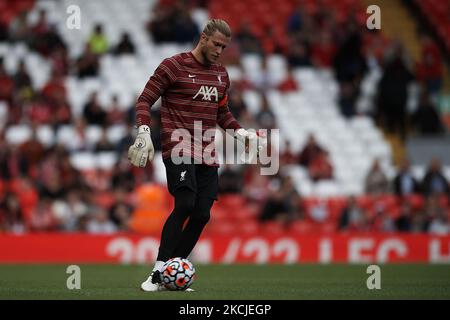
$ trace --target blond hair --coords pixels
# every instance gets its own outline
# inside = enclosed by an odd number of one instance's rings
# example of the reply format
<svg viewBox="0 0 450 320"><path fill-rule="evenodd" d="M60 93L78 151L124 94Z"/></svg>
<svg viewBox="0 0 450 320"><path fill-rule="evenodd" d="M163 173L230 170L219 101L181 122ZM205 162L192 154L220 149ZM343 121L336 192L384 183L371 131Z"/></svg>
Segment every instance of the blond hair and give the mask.
<svg viewBox="0 0 450 320"><path fill-rule="evenodd" d="M212 36L216 30L217 31L218 31L227 37L231 37L231 29L228 24L224 20L220 19L210 19L207 23L203 30L203 34L204 33L208 36Z"/></svg>

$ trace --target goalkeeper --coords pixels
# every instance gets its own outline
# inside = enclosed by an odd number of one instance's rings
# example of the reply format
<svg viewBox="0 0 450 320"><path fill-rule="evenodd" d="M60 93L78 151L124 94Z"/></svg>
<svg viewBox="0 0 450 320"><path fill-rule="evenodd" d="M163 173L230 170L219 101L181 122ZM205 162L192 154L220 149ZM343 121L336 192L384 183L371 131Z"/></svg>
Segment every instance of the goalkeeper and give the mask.
<svg viewBox="0 0 450 320"><path fill-rule="evenodd" d="M174 156L174 149L179 147L179 140L172 138L178 133L188 133L194 138L194 121L201 124L202 134L207 130L215 129L217 124L224 129L233 129L236 138L246 144L254 145L257 138L256 134L243 129L229 111L227 93L230 83L226 69L217 62L231 38L231 31L225 20L213 19L208 21L195 48L191 51L181 53L163 60L148 81L136 104L136 122L138 133L134 144L129 148L128 157L133 165L145 168L147 161L153 160L154 152L150 129L150 108L161 96L161 140L163 160L166 170L168 189L174 199L174 208L163 226L157 260L151 273L147 280L140 285L143 291L157 291L161 289L161 269L165 261L173 257L188 257L198 240L210 217L210 209L217 198L218 188L218 163L210 160L216 156L214 152L205 152L206 147L214 141L214 137L193 141L188 146L184 145L181 156ZM210 158L206 159L204 154L211 154ZM183 227L189 217L187 224Z"/></svg>

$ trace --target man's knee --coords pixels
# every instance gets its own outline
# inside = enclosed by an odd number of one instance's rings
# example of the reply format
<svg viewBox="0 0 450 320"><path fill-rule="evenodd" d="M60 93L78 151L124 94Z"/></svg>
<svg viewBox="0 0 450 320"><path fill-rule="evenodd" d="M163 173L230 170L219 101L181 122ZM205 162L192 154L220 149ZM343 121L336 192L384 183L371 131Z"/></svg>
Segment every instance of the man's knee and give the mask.
<svg viewBox="0 0 450 320"><path fill-rule="evenodd" d="M198 200L196 204L192 215L191 218L201 224L205 224L205 225L209 222L210 218L210 211L213 203L213 199L203 198L198 199Z"/></svg>
<svg viewBox="0 0 450 320"><path fill-rule="evenodd" d="M193 212L195 204L195 193L191 190L187 188L183 188L176 191L175 196L175 210L179 212L184 212L182 213L188 215Z"/></svg>

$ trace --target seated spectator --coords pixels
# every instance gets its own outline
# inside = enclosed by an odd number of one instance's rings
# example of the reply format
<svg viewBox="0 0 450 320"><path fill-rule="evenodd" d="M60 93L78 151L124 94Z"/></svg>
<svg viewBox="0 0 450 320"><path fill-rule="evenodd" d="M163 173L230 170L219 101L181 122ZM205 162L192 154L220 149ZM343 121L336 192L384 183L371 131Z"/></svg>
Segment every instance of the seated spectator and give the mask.
<svg viewBox="0 0 450 320"><path fill-rule="evenodd" d="M102 133L100 139L97 143L94 150L96 152L105 152L114 151L115 146L110 142L108 138L107 131L105 128L103 128Z"/></svg>
<svg viewBox="0 0 450 320"><path fill-rule="evenodd" d="M328 152L324 151L320 152L313 158L308 167L308 171L311 178L314 182L321 180L327 180L333 178L333 168L329 156Z"/></svg>
<svg viewBox="0 0 450 320"><path fill-rule="evenodd" d="M69 190L65 197L65 198L55 201L52 208L55 217L57 221L58 227L59 230L71 232L78 231L78 225L80 220L83 217L88 215L89 208L86 203L82 200L81 194L78 189L72 188L74 189Z"/></svg>
<svg viewBox="0 0 450 320"><path fill-rule="evenodd" d="M426 201L425 210L425 215L427 223L427 230L429 233L445 235L450 233L450 225L448 222L447 212L441 204L439 195L435 194L428 197Z"/></svg>
<svg viewBox="0 0 450 320"><path fill-rule="evenodd" d="M31 40L32 33L31 28L28 23L28 17L29 11L24 10L17 15L11 22L9 26L8 35L9 33L9 39L14 42L23 42L28 44Z"/></svg>
<svg viewBox="0 0 450 320"><path fill-rule="evenodd" d="M340 82L340 95L338 100L339 104L340 111L343 116L347 118L351 118L357 114L356 107L356 102L359 95L358 88L352 82L346 81Z"/></svg>
<svg viewBox="0 0 450 320"><path fill-rule="evenodd" d="M287 165L293 165L297 163L298 156L295 153L292 149L291 144L292 143L288 140L286 140L285 145L283 152L281 152L280 157L280 167L282 168Z"/></svg>
<svg viewBox="0 0 450 320"><path fill-rule="evenodd" d="M121 38L116 46L113 50L112 52L116 55L129 54L134 54L135 52L135 46L131 40L129 33L125 32L121 35Z"/></svg>
<svg viewBox="0 0 450 320"><path fill-rule="evenodd" d="M311 56L314 66L318 68L330 68L333 63L334 56L337 50L335 43L331 37L330 32L326 31L322 31L319 36L317 41L312 45L311 52Z"/></svg>
<svg viewBox="0 0 450 320"><path fill-rule="evenodd" d="M0 101L5 101L11 104L13 96L14 88L14 80L11 76L7 74L4 64L4 62L3 57L0 57Z"/></svg>
<svg viewBox="0 0 450 320"><path fill-rule="evenodd" d="M308 67L312 64L310 59L310 55L308 47L305 43L299 41L295 41L291 43L291 44L288 48L287 56L287 60L288 64L294 68L301 67Z"/></svg>
<svg viewBox="0 0 450 320"><path fill-rule="evenodd" d="M260 42L251 30L248 23L243 22L236 33L235 37L239 44L240 50L241 53L246 54L254 53L255 54L262 54L262 47Z"/></svg>
<svg viewBox="0 0 450 320"><path fill-rule="evenodd" d="M338 225L338 229L342 231L363 231L368 230L368 223L367 219L366 214L362 208L358 206L355 196L351 196L348 200L347 206L342 210L339 220Z"/></svg>
<svg viewBox="0 0 450 320"><path fill-rule="evenodd" d="M306 143L304 147L300 153L298 163L303 166L308 167L313 160L313 159L317 157L317 155L325 151L318 143L314 135L310 134L307 139Z"/></svg>
<svg viewBox="0 0 450 320"><path fill-rule="evenodd" d="M425 86L427 91L433 96L441 91L443 80L442 82L443 71L442 60L439 48L429 35L423 34L421 37L421 59L417 67L417 75L419 80L423 82Z"/></svg>
<svg viewBox="0 0 450 320"><path fill-rule="evenodd" d="M122 188L118 188L114 190L114 198L115 200L109 210L109 218L115 225L118 230L125 231L129 230L129 223L134 209L132 205L126 200L127 194L126 190Z"/></svg>
<svg viewBox="0 0 450 320"><path fill-rule="evenodd" d="M395 222L396 226L396 229L400 232L407 232L411 231L412 226L411 225L411 220L413 215L412 208L411 204L407 201L403 201L400 208L400 213L398 217Z"/></svg>
<svg viewBox="0 0 450 320"><path fill-rule="evenodd" d="M93 207L90 211L92 214L90 219L87 223L87 232L93 234L109 234L113 233L117 231L117 227L108 217L108 212L104 208L98 207Z"/></svg>
<svg viewBox="0 0 450 320"><path fill-rule="evenodd" d="M371 220L371 231L378 232L392 232L396 231L396 225L394 220L389 214L385 206L379 204L375 204L373 217Z"/></svg>
<svg viewBox="0 0 450 320"><path fill-rule="evenodd" d="M379 159L375 159L369 172L365 180L365 190L367 194L374 195L387 194L389 191L389 182L387 178L380 165Z"/></svg>
<svg viewBox="0 0 450 320"><path fill-rule="evenodd" d="M4 231L14 233L22 233L26 231L26 227L25 216L18 197L16 194L10 192L6 192L0 200L0 231Z"/></svg>
<svg viewBox="0 0 450 320"><path fill-rule="evenodd" d="M259 219L262 222L273 220L280 220L286 223L290 223L300 217L301 213L300 202L300 196L296 190L291 177L289 175L278 179L282 181L277 181L271 190L267 200L264 205Z"/></svg>
<svg viewBox="0 0 450 320"><path fill-rule="evenodd" d="M105 126L107 123L107 113L103 110L101 105L99 104L97 92L93 92L90 97L90 98L84 107L83 112L83 116L87 123L87 124L94 125L98 125Z"/></svg>
<svg viewBox="0 0 450 320"><path fill-rule="evenodd" d="M178 10L179 13L176 16L175 23L173 27L176 31L174 40L176 43L193 45L195 41L199 38L200 33L198 27L192 18L186 7L182 11Z"/></svg>
<svg viewBox="0 0 450 320"><path fill-rule="evenodd" d="M404 159L398 172L396 176L393 181L393 186L395 194L399 196L405 196L416 193L420 193L420 185L413 175L410 170L410 162L406 159Z"/></svg>
<svg viewBox="0 0 450 320"><path fill-rule="evenodd" d="M444 212L431 219L431 221L428 227L428 232L432 234L441 235L446 235L450 234L450 224L447 216Z"/></svg>
<svg viewBox="0 0 450 320"><path fill-rule="evenodd" d="M126 192L130 192L134 189L136 184L136 180L134 175L129 161L126 154L123 154L119 159L119 160L114 167L112 174L111 181L111 185L113 189L121 188L125 189Z"/></svg>
<svg viewBox="0 0 450 320"><path fill-rule="evenodd" d="M255 116L256 121L258 122L259 128L269 129L273 129L276 128L276 119L275 115L270 108L268 102L267 98L263 93L262 98L262 102L260 110L259 110Z"/></svg>
<svg viewBox="0 0 450 320"><path fill-rule="evenodd" d="M69 152L89 151L93 148L92 143L88 138L86 134L86 123L83 118L79 118L75 120L74 127L74 134L72 138L68 142L65 146Z"/></svg>
<svg viewBox="0 0 450 320"><path fill-rule="evenodd" d="M412 115L412 125L416 132L420 134L425 135L442 134L445 130L443 125L438 111L427 93L426 92L422 94L418 108Z"/></svg>
<svg viewBox="0 0 450 320"><path fill-rule="evenodd" d="M108 125L125 124L126 122L126 116L124 111L123 111L118 99L118 95L113 95L111 104L107 109L107 121Z"/></svg>
<svg viewBox="0 0 450 320"><path fill-rule="evenodd" d="M296 91L298 91L300 88L297 82L294 77L293 72L293 68L289 64L286 77L280 83L277 87L277 88L280 92L285 93Z"/></svg>
<svg viewBox="0 0 450 320"><path fill-rule="evenodd" d="M441 170L441 164L439 159L435 158L431 160L428 170L425 175L422 182L422 188L423 194L427 196L437 194L443 195L445 194L450 196L450 188L449 183L443 174Z"/></svg>
<svg viewBox="0 0 450 320"><path fill-rule="evenodd" d="M19 91L24 90L32 90L32 84L30 75L26 68L25 62L22 58L18 63L18 67L16 73L13 78L15 86L15 90Z"/></svg>
<svg viewBox="0 0 450 320"><path fill-rule="evenodd" d="M242 190L243 181L242 180L242 174L237 168L232 166L228 164L225 164L222 170L219 175L219 194L236 193L240 193Z"/></svg>
<svg viewBox="0 0 450 320"><path fill-rule="evenodd" d="M25 157L29 170L33 171L37 170L37 167L44 157L45 152L45 148L43 144L38 140L37 135L37 128L33 125L31 137L20 145L19 149L21 154ZM30 171L29 174L33 174Z"/></svg>
<svg viewBox="0 0 450 320"><path fill-rule="evenodd" d="M31 230L44 232L55 231L57 230L57 220L54 214L52 204L52 199L43 194L37 206L33 210L31 214L30 223Z"/></svg>
<svg viewBox="0 0 450 320"><path fill-rule="evenodd" d="M91 52L96 55L101 55L107 53L109 46L108 40L106 36L103 31L103 27L101 24L97 24L96 26L95 24L94 30L89 37L88 42L89 47Z"/></svg>
<svg viewBox="0 0 450 320"><path fill-rule="evenodd" d="M174 9L170 6L160 4L155 6L151 13L152 19L146 23L146 29L151 37L152 41L157 44L170 42L174 41L175 33L173 26L174 14Z"/></svg>
<svg viewBox="0 0 450 320"><path fill-rule="evenodd" d="M309 215L312 220L317 223L322 223L326 221L329 218L330 214L328 205L326 200L324 199L320 199L319 202L315 203L310 209Z"/></svg>
<svg viewBox="0 0 450 320"><path fill-rule="evenodd" d="M238 90L232 90L229 95L229 107L230 111L236 119L240 119L242 112L247 109L246 103L245 102L243 98L242 91Z"/></svg>
<svg viewBox="0 0 450 320"><path fill-rule="evenodd" d="M87 77L94 77L98 76L99 69L100 65L98 56L92 52L88 43L85 46L85 47L83 52L76 61L76 65L77 75L80 79Z"/></svg>

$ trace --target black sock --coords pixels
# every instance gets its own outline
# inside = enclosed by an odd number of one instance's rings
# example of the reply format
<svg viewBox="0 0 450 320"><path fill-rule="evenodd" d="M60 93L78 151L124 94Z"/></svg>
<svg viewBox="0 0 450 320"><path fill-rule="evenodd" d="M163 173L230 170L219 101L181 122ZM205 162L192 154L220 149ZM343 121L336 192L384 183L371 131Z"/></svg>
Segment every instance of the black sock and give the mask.
<svg viewBox="0 0 450 320"><path fill-rule="evenodd" d="M177 257L187 258L195 246L204 228L208 222L210 217L210 210L213 204L214 200L207 198L197 198L195 205L188 222L182 233L181 239L178 246L174 252L174 256Z"/></svg>
<svg viewBox="0 0 450 320"><path fill-rule="evenodd" d="M162 230L161 240L157 260L164 261L176 256L174 253L175 249L178 246L182 236L183 225L188 217L193 212L195 201L195 193L191 190L187 188L182 188L175 191L175 205L172 212L166 221Z"/></svg>

